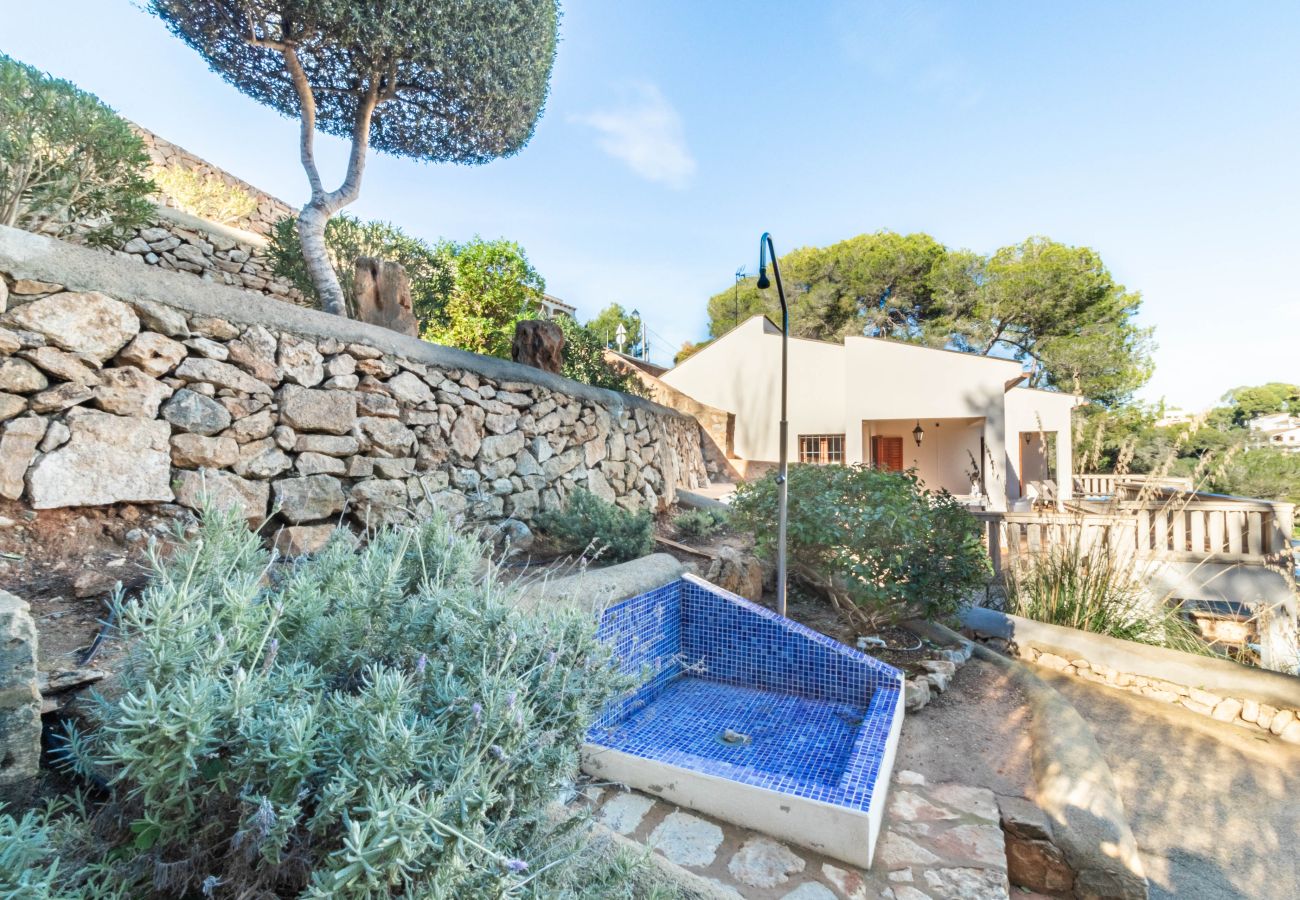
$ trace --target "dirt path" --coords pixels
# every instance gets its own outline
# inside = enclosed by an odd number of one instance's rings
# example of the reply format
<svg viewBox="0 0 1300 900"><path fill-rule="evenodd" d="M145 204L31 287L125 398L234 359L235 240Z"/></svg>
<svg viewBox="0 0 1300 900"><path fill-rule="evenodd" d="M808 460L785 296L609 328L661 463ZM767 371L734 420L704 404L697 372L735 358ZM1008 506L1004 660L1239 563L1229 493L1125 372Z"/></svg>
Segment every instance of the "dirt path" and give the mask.
<svg viewBox="0 0 1300 900"><path fill-rule="evenodd" d="M1114 775L1146 866L1153 898L1177 897L1204 900L1300 897L1300 868L1295 859L1300 843L1300 748L1256 731L1220 723L1175 706L1094 685L1072 677L1035 670L1075 706L1091 727Z"/></svg>

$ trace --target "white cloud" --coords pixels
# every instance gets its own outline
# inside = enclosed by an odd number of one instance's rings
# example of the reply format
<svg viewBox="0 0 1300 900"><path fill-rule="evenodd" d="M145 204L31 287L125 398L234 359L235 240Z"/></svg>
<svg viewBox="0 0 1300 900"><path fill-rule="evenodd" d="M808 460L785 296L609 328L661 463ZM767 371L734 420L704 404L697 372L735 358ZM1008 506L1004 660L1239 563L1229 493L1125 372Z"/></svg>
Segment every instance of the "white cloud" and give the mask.
<svg viewBox="0 0 1300 900"><path fill-rule="evenodd" d="M625 164L639 177L677 189L686 188L696 170L696 163L687 146L681 116L655 85L643 82L632 85L621 103L615 108L573 117L573 121L592 127L599 133L597 144L602 150Z"/></svg>

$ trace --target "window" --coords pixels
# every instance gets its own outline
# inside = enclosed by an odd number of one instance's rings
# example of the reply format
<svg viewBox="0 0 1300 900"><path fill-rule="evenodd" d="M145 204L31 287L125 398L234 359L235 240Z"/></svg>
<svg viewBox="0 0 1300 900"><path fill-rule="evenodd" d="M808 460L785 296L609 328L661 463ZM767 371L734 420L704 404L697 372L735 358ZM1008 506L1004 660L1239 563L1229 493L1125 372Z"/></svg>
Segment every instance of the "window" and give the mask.
<svg viewBox="0 0 1300 900"><path fill-rule="evenodd" d="M877 435L872 437L872 460L875 467L886 471L899 472L903 470L903 439L899 436L885 436Z"/></svg>
<svg viewBox="0 0 1300 900"><path fill-rule="evenodd" d="M799 461L802 463L824 465L831 464L841 464L844 460L844 434L829 435L799 435Z"/></svg>

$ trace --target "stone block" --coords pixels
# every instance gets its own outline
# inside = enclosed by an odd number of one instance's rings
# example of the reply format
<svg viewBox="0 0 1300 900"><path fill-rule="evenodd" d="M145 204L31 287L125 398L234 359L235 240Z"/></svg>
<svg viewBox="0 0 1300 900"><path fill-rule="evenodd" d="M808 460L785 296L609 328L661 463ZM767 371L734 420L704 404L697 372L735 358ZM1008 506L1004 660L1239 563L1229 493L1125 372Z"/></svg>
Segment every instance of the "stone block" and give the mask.
<svg viewBox="0 0 1300 900"><path fill-rule="evenodd" d="M0 801L24 801L38 777L41 747L41 700L37 685L38 636L28 603L12 594L0 589Z"/></svg>
<svg viewBox="0 0 1300 900"><path fill-rule="evenodd" d="M64 420L70 431L69 440L63 447L41 458L30 471L28 482L32 505L38 509L129 502L166 502L174 499L170 484L170 428L166 422L146 418L121 416L85 409L73 409Z"/></svg>

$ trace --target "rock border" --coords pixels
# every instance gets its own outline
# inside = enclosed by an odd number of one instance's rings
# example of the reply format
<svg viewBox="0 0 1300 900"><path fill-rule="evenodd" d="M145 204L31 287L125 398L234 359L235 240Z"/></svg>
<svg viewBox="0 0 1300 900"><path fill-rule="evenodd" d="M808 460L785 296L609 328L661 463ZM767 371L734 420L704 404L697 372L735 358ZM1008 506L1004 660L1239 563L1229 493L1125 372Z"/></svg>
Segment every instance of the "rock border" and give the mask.
<svg viewBox="0 0 1300 900"><path fill-rule="evenodd" d="M1300 677L1250 667L1235 662L1136 643L1036 621L980 607L972 607L962 612L963 623L977 633L1006 641L1010 653L1048 669L1163 702L1178 704L1193 712L1220 721L1275 735L1290 743L1300 744Z"/></svg>

